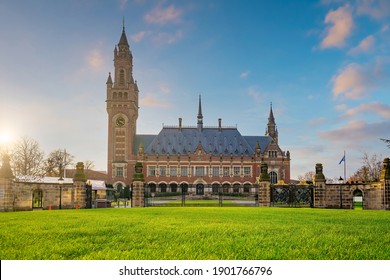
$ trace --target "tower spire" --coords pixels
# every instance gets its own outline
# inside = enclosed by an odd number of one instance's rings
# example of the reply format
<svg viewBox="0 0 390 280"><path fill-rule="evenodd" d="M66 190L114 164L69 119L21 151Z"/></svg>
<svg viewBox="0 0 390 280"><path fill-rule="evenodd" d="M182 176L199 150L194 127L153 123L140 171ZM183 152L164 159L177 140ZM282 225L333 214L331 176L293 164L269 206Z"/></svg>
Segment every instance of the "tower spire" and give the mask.
<svg viewBox="0 0 390 280"><path fill-rule="evenodd" d="M275 124L275 120L272 108L272 101L270 104L270 111L268 120L268 124Z"/></svg>
<svg viewBox="0 0 390 280"><path fill-rule="evenodd" d="M198 114L197 118L198 120L197 124L198 128L199 129L203 129L203 119L202 110L201 99L201 95L199 95L199 99Z"/></svg>
<svg viewBox="0 0 390 280"><path fill-rule="evenodd" d="M122 32L120 40L118 44L119 48L120 46L124 46L129 47L128 41L126 36L125 29L125 25L124 18L123 16L122 27Z"/></svg>
<svg viewBox="0 0 390 280"><path fill-rule="evenodd" d="M267 130L266 135L268 135L272 137L276 142L277 144L278 140L278 130L277 132L276 124L273 112L272 105L272 101L270 104L270 111L268 119Z"/></svg>

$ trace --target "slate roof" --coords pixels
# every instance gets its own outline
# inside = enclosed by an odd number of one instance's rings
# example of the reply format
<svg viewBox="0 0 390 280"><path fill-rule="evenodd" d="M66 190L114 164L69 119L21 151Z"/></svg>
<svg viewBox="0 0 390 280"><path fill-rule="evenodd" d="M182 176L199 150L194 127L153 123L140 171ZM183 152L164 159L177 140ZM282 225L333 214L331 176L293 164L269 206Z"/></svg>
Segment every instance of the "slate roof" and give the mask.
<svg viewBox="0 0 390 280"><path fill-rule="evenodd" d="M236 128L204 128L201 130L195 127L186 128L172 127L164 127L158 135L136 135L134 143L134 153L138 153L139 144L143 144L145 154L152 155L159 154L161 155L169 153L171 155L193 153L200 143L205 151L214 155L222 155L227 156L231 154L238 156L242 154L245 156L252 155L256 149L257 143L259 143L261 150L264 151L272 139L270 136L242 136Z"/></svg>
<svg viewBox="0 0 390 280"><path fill-rule="evenodd" d="M118 44L118 45L122 45L129 46L127 38L125 32L124 27L123 29L120 40Z"/></svg>

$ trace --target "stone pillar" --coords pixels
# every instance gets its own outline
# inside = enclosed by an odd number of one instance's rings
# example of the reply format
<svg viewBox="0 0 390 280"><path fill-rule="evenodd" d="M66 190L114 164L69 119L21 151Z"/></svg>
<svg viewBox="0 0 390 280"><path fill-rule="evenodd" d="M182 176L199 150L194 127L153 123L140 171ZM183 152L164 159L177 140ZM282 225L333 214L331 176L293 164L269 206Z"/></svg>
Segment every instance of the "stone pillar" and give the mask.
<svg viewBox="0 0 390 280"><path fill-rule="evenodd" d="M316 171L314 178L314 200L313 205L314 203L314 208L322 208L326 207L326 190L325 185L326 187L326 181L325 177L323 173L323 167L321 163L317 163L315 167Z"/></svg>
<svg viewBox="0 0 390 280"><path fill-rule="evenodd" d="M12 170L10 166L10 158L6 153L3 157L2 161L2 165L0 169L0 212L7 211L14 211L14 194L13 190L14 180L13 182L14 176Z"/></svg>
<svg viewBox="0 0 390 280"><path fill-rule="evenodd" d="M135 171L133 179L132 188L132 199L131 206L135 208L145 207L144 183L144 176L142 171L143 169L142 163L138 162L135 165Z"/></svg>
<svg viewBox="0 0 390 280"><path fill-rule="evenodd" d="M268 173L268 166L266 163L262 163L261 166L261 173L258 179L259 188L258 192L258 196L259 204L258 202L259 207L269 207L271 203L271 199L270 180Z"/></svg>
<svg viewBox="0 0 390 280"><path fill-rule="evenodd" d="M76 172L73 178L74 192L74 199L75 207L78 208L86 208L86 180L87 182L86 176L84 170L84 165L82 162L78 162L76 166Z"/></svg>
<svg viewBox="0 0 390 280"><path fill-rule="evenodd" d="M383 162L383 167L380 175L380 179L381 187L383 187L383 209L388 210L390 210L390 160L389 158L385 158Z"/></svg>

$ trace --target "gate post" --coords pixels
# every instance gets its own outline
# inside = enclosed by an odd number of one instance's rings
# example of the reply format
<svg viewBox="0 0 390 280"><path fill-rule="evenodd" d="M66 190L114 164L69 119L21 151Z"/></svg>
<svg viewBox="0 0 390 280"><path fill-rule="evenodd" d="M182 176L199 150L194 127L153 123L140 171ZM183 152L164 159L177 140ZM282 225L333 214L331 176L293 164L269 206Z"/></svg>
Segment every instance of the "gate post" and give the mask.
<svg viewBox="0 0 390 280"><path fill-rule="evenodd" d="M85 184L87 180L86 177L84 170L84 166L83 162L78 162L76 166L76 172L73 178L73 184L75 188L75 204L76 208L86 208L87 206L86 184Z"/></svg>
<svg viewBox="0 0 390 280"><path fill-rule="evenodd" d="M10 157L6 154L5 154L2 159L2 163L3 163L0 169L0 212L15 211L14 206L14 192L13 188L14 182L14 176L12 170L10 166Z"/></svg>
<svg viewBox="0 0 390 280"><path fill-rule="evenodd" d="M380 176L381 187L383 187L383 206L382 206L384 210L390 210L390 160L389 158L385 158L383 162L383 167Z"/></svg>
<svg viewBox="0 0 390 280"><path fill-rule="evenodd" d="M131 207L139 208L141 207L145 207L145 191L144 182L143 167L141 162L137 162L135 165L135 171L133 179L132 188L132 194Z"/></svg>
<svg viewBox="0 0 390 280"><path fill-rule="evenodd" d="M259 177L258 178L258 186L259 184L258 191L258 206L261 207L269 207L271 202L270 189L270 179L268 173L268 166L266 163L262 163L261 166L261 173Z"/></svg>
<svg viewBox="0 0 390 280"><path fill-rule="evenodd" d="M326 187L326 181L325 177L323 173L323 167L321 163L317 163L315 167L316 171L316 173L314 177L314 186L313 190L314 194L313 205L314 208L322 208L326 207L326 190L325 185Z"/></svg>

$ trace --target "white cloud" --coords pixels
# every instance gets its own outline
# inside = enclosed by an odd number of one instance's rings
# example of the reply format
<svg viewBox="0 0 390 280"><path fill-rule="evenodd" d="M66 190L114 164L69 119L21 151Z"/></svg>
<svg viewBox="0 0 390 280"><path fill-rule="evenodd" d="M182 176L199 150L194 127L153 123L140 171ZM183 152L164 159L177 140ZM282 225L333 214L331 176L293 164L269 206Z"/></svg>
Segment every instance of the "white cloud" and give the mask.
<svg viewBox="0 0 390 280"><path fill-rule="evenodd" d="M130 37L134 42L138 43L142 41L142 40L148 36L149 36L153 33L150 31L141 31L135 34Z"/></svg>
<svg viewBox="0 0 390 280"><path fill-rule="evenodd" d="M365 15L378 20L382 19L390 15L390 1L386 0L358 0L356 3L356 11L358 15Z"/></svg>
<svg viewBox="0 0 390 280"><path fill-rule="evenodd" d="M322 124L326 122L326 118L322 117L318 117L320 118L313 119L308 121L308 124L311 126L317 126Z"/></svg>
<svg viewBox="0 0 390 280"><path fill-rule="evenodd" d="M87 54L86 59L87 63L89 67L95 70L101 70L104 63L104 61L103 56L100 50L96 49L93 49Z"/></svg>
<svg viewBox="0 0 390 280"><path fill-rule="evenodd" d="M342 111L347 109L347 105L345 104L338 104L336 107L337 110Z"/></svg>
<svg viewBox="0 0 390 280"><path fill-rule="evenodd" d="M165 101L161 101L151 97L146 97L141 99L140 100L140 105L148 107L161 108L167 108L171 106L170 104Z"/></svg>
<svg viewBox="0 0 390 280"><path fill-rule="evenodd" d="M386 119L390 119L390 106L378 102L374 102L372 103L366 103L354 108L347 110L344 116L346 116L350 117L355 116L361 113L370 112L378 115Z"/></svg>
<svg viewBox="0 0 390 280"><path fill-rule="evenodd" d="M155 8L144 16L144 20L148 23L151 24L155 24L164 25L170 23L177 23L181 22L181 18L183 14L183 11L174 7L173 5L168 6L170 7L164 8L159 6Z"/></svg>
<svg viewBox="0 0 390 280"><path fill-rule="evenodd" d="M351 49L348 53L351 55L356 55L361 53L368 52L374 48L375 40L374 36L373 35L369 35L360 42L359 45L354 48Z"/></svg>
<svg viewBox="0 0 390 280"><path fill-rule="evenodd" d="M373 88L376 78L376 74L374 70L369 67L363 67L362 65L355 63L351 63L344 68L332 79L333 85L333 95L336 97L343 97L347 99L359 99L363 97L369 91Z"/></svg>
<svg viewBox="0 0 390 280"><path fill-rule="evenodd" d="M174 33L161 32L153 36L153 39L156 43L161 44L173 44L180 40L183 36L183 32L182 30L178 30Z"/></svg>
<svg viewBox="0 0 390 280"><path fill-rule="evenodd" d="M344 47L347 37L351 34L354 24L352 14L352 10L348 3L346 5L339 8L337 10L331 11L326 15L325 20L326 24L330 25L327 30L327 33L325 37L322 41L320 45L322 49L333 47L339 48Z"/></svg>
<svg viewBox="0 0 390 280"><path fill-rule="evenodd" d="M357 144L363 140L384 138L384 134L388 132L390 125L390 121L379 122L373 123L367 123L363 121L355 120L348 123L344 126L330 131L326 131L320 132L320 136L329 140L334 141L342 141L353 144Z"/></svg>
<svg viewBox="0 0 390 280"><path fill-rule="evenodd" d="M241 73L240 74L240 78L245 78L249 76L250 75L250 71L248 70L249 71L245 71Z"/></svg>
<svg viewBox="0 0 390 280"><path fill-rule="evenodd" d="M120 10L124 10L128 2L128 0L119 0L119 6Z"/></svg>
<svg viewBox="0 0 390 280"><path fill-rule="evenodd" d="M164 93L165 94L169 94L171 91L171 89L169 85L165 84L160 84L159 87L160 92Z"/></svg>

